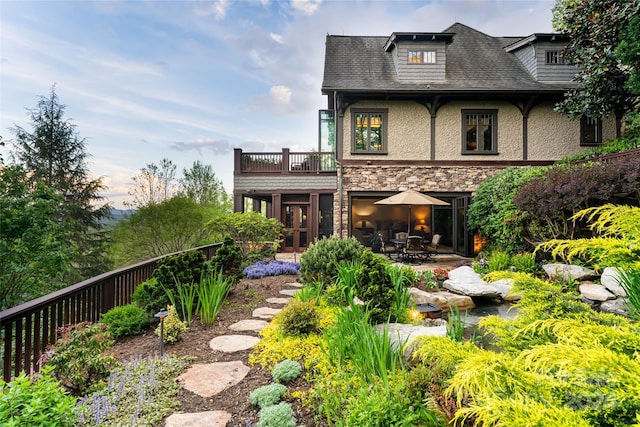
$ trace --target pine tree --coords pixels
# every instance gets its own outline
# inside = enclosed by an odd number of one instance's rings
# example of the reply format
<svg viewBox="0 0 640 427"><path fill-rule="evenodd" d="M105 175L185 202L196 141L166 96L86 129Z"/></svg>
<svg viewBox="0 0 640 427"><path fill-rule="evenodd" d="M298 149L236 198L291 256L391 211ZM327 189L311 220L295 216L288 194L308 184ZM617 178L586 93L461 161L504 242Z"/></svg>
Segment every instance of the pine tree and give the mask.
<svg viewBox="0 0 640 427"><path fill-rule="evenodd" d="M53 190L62 197L56 220L65 225L68 231L67 244L76 252L71 271L65 281L69 284L109 270L110 263L104 252L106 237L100 221L109 216L110 207L99 194L106 188L101 178L91 179L87 164L86 139L80 137L76 130L76 126L64 118L65 105L59 103L58 97L53 86L48 97L41 97L36 109L28 109L32 128L30 132L17 125L12 129L16 137L14 144L13 158L24 168L33 187L40 183Z"/></svg>

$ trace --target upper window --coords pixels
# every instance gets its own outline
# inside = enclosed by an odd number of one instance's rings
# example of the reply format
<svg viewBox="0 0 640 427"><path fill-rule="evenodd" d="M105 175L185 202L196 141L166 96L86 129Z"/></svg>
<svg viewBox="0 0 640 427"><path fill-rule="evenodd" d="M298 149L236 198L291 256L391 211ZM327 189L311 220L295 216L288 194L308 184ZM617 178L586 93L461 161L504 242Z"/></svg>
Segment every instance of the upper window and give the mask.
<svg viewBox="0 0 640 427"><path fill-rule="evenodd" d="M436 51L430 50L425 51L408 51L408 63L413 64L436 64Z"/></svg>
<svg viewBox="0 0 640 427"><path fill-rule="evenodd" d="M602 143L602 122L600 119L596 119L589 117L581 117L581 134L580 145L596 145Z"/></svg>
<svg viewBox="0 0 640 427"><path fill-rule="evenodd" d="M564 64L564 58L562 54L562 51L558 50L547 50L549 51L545 51L545 60L546 64Z"/></svg>
<svg viewBox="0 0 640 427"><path fill-rule="evenodd" d="M497 110L462 110L462 152L468 154L497 154Z"/></svg>
<svg viewBox="0 0 640 427"><path fill-rule="evenodd" d="M387 149L386 144L386 120L387 114L386 110L377 110L375 111L354 111L352 115L353 130L352 135L352 152L357 153L386 153Z"/></svg>

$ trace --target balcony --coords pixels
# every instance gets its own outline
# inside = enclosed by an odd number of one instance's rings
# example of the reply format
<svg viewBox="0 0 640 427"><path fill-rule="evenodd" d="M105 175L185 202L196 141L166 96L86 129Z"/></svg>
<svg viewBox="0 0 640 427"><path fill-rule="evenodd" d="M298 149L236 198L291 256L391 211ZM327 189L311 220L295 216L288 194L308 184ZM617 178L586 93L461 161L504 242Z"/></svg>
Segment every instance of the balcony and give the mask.
<svg viewBox="0 0 640 427"><path fill-rule="evenodd" d="M234 149L234 175L255 174L290 174L294 175L323 174L335 174L336 170L335 154L332 152L292 152L287 148L283 148L281 152L263 152L245 153L240 149Z"/></svg>

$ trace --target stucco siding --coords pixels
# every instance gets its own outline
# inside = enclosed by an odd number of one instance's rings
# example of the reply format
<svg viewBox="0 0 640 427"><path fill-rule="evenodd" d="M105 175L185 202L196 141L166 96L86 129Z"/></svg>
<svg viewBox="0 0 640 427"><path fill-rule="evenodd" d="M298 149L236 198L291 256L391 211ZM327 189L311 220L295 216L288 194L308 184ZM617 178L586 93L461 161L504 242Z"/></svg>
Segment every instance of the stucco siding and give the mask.
<svg viewBox="0 0 640 427"><path fill-rule="evenodd" d="M528 123L528 160L557 160L567 155L571 155L581 151L585 148L580 146L580 120L571 121L564 115L553 111L554 103L546 103L535 107L530 111Z"/></svg>
<svg viewBox="0 0 640 427"><path fill-rule="evenodd" d="M430 151L429 139L430 135L430 115L425 107L414 102L359 102L349 107L344 116L344 130L343 159L378 160L382 158L389 160L404 160L408 159L419 160L428 160ZM388 109L387 124L387 154L351 154L352 142L352 109L368 109Z"/></svg>
<svg viewBox="0 0 640 427"><path fill-rule="evenodd" d="M438 110L436 121L436 151L435 160L522 160L522 115L516 107L510 104L502 102L489 103L479 102L452 102L445 105ZM498 154L486 155L462 154L462 109L497 109L497 126L498 130L497 139Z"/></svg>

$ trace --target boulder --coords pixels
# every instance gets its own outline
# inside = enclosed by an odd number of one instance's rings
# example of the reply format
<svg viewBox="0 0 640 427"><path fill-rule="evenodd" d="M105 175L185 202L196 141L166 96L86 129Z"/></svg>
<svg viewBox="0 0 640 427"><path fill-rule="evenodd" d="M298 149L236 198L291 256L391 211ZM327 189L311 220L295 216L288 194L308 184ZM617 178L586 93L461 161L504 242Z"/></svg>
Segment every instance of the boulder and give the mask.
<svg viewBox="0 0 640 427"><path fill-rule="evenodd" d="M494 298L500 296L500 292L494 287L483 280L479 274L474 271L472 267L467 266L463 266L458 268L454 269L449 272L449 278L443 282L443 287L455 293L472 297Z"/></svg>
<svg viewBox="0 0 640 427"><path fill-rule="evenodd" d="M625 297L627 296L627 294L623 287L619 284L620 274L616 267L606 267L603 272L600 280L602 285L615 295Z"/></svg>
<svg viewBox="0 0 640 427"><path fill-rule="evenodd" d="M622 316L627 317L629 316L626 305L626 298L617 298L617 299L605 301L600 306L600 311L607 313L610 313Z"/></svg>
<svg viewBox="0 0 640 427"><path fill-rule="evenodd" d="M489 284L497 289L501 297L505 301L513 302L518 301L523 297L521 295L512 293L512 289L514 284L514 279L505 278L507 279L500 279Z"/></svg>
<svg viewBox="0 0 640 427"><path fill-rule="evenodd" d="M546 264L542 266L549 278L558 278L562 280L569 280L571 279L581 281L591 279L597 277L596 273L593 270L580 266L564 264Z"/></svg>
<svg viewBox="0 0 640 427"><path fill-rule="evenodd" d="M579 286L579 290L582 297L592 301L605 301L616 298L616 296L608 291L604 286L596 284L590 283L584 283Z"/></svg>
<svg viewBox="0 0 640 427"><path fill-rule="evenodd" d="M431 292L426 292L414 287L410 289L412 301L416 304L425 304L430 303L435 305L444 311L449 311L449 305L453 306L456 305L459 310L463 311L476 307L471 297L462 295L460 295L445 291Z"/></svg>
<svg viewBox="0 0 640 427"><path fill-rule="evenodd" d="M381 324L376 326L376 331L381 334L384 327L388 327L388 337L391 344L394 348L398 348L403 345L405 357L406 358L410 357L413 352L413 345L416 338L423 336L447 336L447 322L442 319L436 319L440 325L436 326L419 326L407 324L397 323Z"/></svg>

